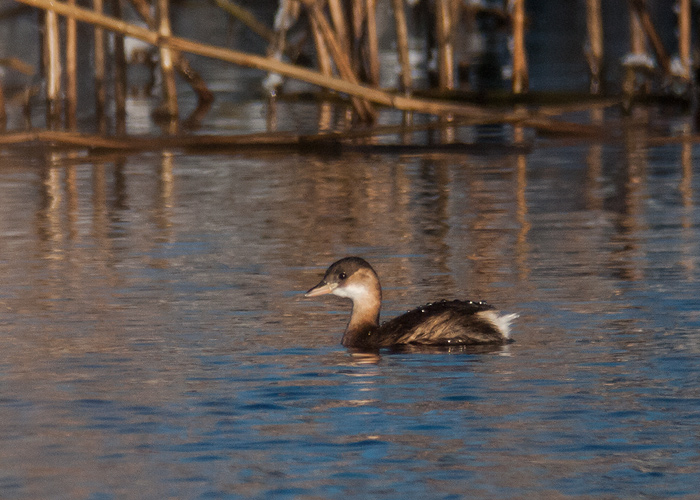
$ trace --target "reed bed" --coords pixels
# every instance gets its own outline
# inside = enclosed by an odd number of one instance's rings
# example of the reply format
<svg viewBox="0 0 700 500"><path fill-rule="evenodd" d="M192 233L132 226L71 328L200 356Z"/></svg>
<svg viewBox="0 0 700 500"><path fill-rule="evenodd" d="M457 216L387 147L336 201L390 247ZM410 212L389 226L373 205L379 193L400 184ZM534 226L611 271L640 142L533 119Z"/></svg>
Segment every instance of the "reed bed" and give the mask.
<svg viewBox="0 0 700 500"><path fill-rule="evenodd" d="M430 3L433 36L437 58L437 99L416 96L409 53L408 4L403 0L391 0L395 26L395 44L400 70L395 91L379 88L380 66L376 0L280 0L279 25L271 28L232 0L216 0L216 5L239 20L270 44L267 56L212 45L177 36L172 32L168 0L132 0L128 2L145 26L124 20L122 0L92 0L90 9L72 0L15 0L19 3L39 10L42 29L42 75L45 81L46 132L6 132L0 141L3 145L42 141L82 147L125 149L174 146L167 138L125 139L126 65L123 37L131 37L152 45L157 51L162 84L162 103L154 113L157 118L171 121L176 126L166 129L177 135L179 114L175 74L181 75L194 89L205 114L213 99L204 78L190 67L186 54L194 54L306 82L347 97L358 122L374 123L378 107L388 107L409 113L424 113L440 117L442 123L509 123L547 133L582 135L600 134L600 124L571 124L554 118L570 110L569 106L498 108L448 98L455 87L455 35L466 14L480 8L502 19L512 38L512 94L521 95L528 93L529 81L525 40L528 24L525 0L506 0L501 8L475 6L455 0L436 0ZM691 0L678 0L678 64L674 64L660 38L645 0L629 0L631 61L627 66L622 97L596 101L597 107L624 103L638 93L649 89L651 79L679 82L692 90ZM77 134L78 76L76 23L88 23L94 29L93 70L98 135ZM590 92L601 94L604 54L601 0L586 0L587 37L585 55L590 71ZM316 48L316 69L282 60L284 54L293 59L296 51L286 40L288 25L301 15L307 15L309 34ZM188 147L199 141L203 145L240 144L308 146L310 139L280 134L280 141L254 134L237 138L192 136L187 141ZM113 97L116 137L107 137L108 95ZM115 33L112 58L106 56L105 32ZM0 129L5 130L5 98L0 84ZM658 65L650 69L639 62L646 56ZM108 93L109 78L114 90Z"/></svg>

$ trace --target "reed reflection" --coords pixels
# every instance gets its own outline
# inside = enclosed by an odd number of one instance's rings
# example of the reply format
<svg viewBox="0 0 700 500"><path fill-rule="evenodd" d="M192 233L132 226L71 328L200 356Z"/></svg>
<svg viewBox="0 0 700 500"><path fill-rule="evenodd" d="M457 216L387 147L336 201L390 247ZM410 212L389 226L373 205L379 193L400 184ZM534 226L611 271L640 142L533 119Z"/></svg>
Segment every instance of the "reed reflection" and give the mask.
<svg viewBox="0 0 700 500"><path fill-rule="evenodd" d="M680 194L683 209L681 217L682 239L682 247L683 257L681 263L686 273L686 279L693 279L693 273L696 267L696 260L697 250L694 241L694 235L693 231L694 223L694 208L695 210L693 187L693 144L689 141L683 141L681 148L680 162L681 164L681 179L678 187ZM689 135L693 129L691 125L688 121L684 127L683 131L684 135Z"/></svg>
<svg viewBox="0 0 700 500"><path fill-rule="evenodd" d="M606 205L617 215L614 221L616 232L612 241L614 250L610 254L610 269L614 270L617 277L625 281L640 281L644 275L643 267L637 264L641 258L639 245L640 231L646 226L643 217L643 201L645 194L645 185L647 178L647 149L646 145L647 133L644 128L630 124L625 130L625 161L620 164L615 175L615 182L616 192L614 197L609 197L606 201ZM633 108L633 118L640 120L648 119L648 110L644 108Z"/></svg>
<svg viewBox="0 0 700 500"><path fill-rule="evenodd" d="M464 184L458 183L453 194L459 193L460 217L450 222L451 232L462 223L465 228L458 233L463 242L452 240L450 244L462 259L467 256L470 266L459 273L470 277L469 292L474 294L474 298L487 298L493 296L493 284L503 280L514 270L514 263L522 269L527 267L527 254L522 242L518 244L518 234L522 235L522 224L515 232L512 221L518 221L518 211L523 209L524 195L522 190L520 201L515 195L518 188L518 176L525 176L524 158L506 157L485 162L472 158L461 165L465 173ZM453 260L452 266L458 265L460 258ZM521 177L522 187L526 186L525 177Z"/></svg>
<svg viewBox="0 0 700 500"><path fill-rule="evenodd" d="M334 128L333 120L334 112L334 107L331 102L326 100L322 100L318 105L319 112L318 121L318 132L331 132Z"/></svg>
<svg viewBox="0 0 700 500"><path fill-rule="evenodd" d="M172 213L174 202L173 154L164 154L154 192L147 195L149 202L138 198L138 193L146 194L141 186L134 188L133 184L143 184L143 179L131 177L126 171L127 166L125 158L117 158L112 165L97 161L93 164L80 166L83 160L69 155L50 154L41 170L39 201L35 215L38 265L44 267L43 285L32 289L40 300L55 310L60 304L63 314L84 308L105 311L109 308L103 303L94 309L98 297L92 296L92 289L102 283L108 287L118 286L123 280L118 270L130 249L119 243L131 238L131 234L140 232L145 236L138 244L146 250L158 241L171 241ZM136 204L141 207L150 205L151 201L155 203L152 212L155 224L150 228L136 229L127 225L125 215ZM86 233L83 227L90 227Z"/></svg>
<svg viewBox="0 0 700 500"><path fill-rule="evenodd" d="M157 192L153 198L156 202L153 211L157 227L163 232L163 236L167 237L165 232L169 230L172 226L173 212L175 208L175 183L174 168L175 156L173 152L167 151L163 151L161 155L161 159L158 172L158 179Z"/></svg>
<svg viewBox="0 0 700 500"><path fill-rule="evenodd" d="M56 161L60 161L60 157L53 152L47 159L47 166L42 170L41 187L41 203L38 208L37 217L37 228L40 241L47 243L46 254L52 258L59 258L60 252L56 244L63 240L66 232L62 226L61 221L61 214L64 197L64 189L62 185L63 171L58 168L54 168L52 164Z"/></svg>
<svg viewBox="0 0 700 500"><path fill-rule="evenodd" d="M686 211L682 220L682 227L685 229L691 228L692 220L687 216L694 203L693 198L693 188L692 184L693 178L693 150L692 143L688 141L682 144L681 149L681 180L678 187L681 195L682 204Z"/></svg>
<svg viewBox="0 0 700 500"><path fill-rule="evenodd" d="M599 211L603 209L604 201L601 195L601 184L603 173L603 145L599 142L593 142L589 147L588 154L586 158L586 185L585 194L586 208L593 211ZM604 110L600 108L595 108L590 112L591 118L591 123L599 125L603 125L604 119Z"/></svg>
<svg viewBox="0 0 700 500"><path fill-rule="evenodd" d="M411 218L407 225L411 228L417 250L422 254L429 255L438 272L443 273L448 272L447 261L449 254L449 246L446 241L449 229L449 206L450 190L449 159L436 158L432 160L420 160L418 176L413 179L412 185L409 191L412 195L411 206L407 207L411 213Z"/></svg>
<svg viewBox="0 0 700 500"><path fill-rule="evenodd" d="M129 201L127 187L127 180L126 165L127 161L126 157L120 157L114 160L114 181L112 211L115 215L118 213L129 209Z"/></svg>
<svg viewBox="0 0 700 500"><path fill-rule="evenodd" d="M92 169L92 209L94 215L92 219L92 233L94 238L98 241L104 241L108 231L107 188L106 167L104 162L96 161Z"/></svg>
<svg viewBox="0 0 700 500"><path fill-rule="evenodd" d="M515 216L519 228L517 234L515 246L515 259L518 271L518 275L521 282L526 282L530 274L531 269L528 263L530 252L530 247L528 240L531 225L528 218L528 208L526 194L528 185L527 180L527 157L524 155L517 155L516 160L516 173L515 196L516 211ZM525 137L525 131L520 127L514 127L514 142L519 143L524 141Z"/></svg>

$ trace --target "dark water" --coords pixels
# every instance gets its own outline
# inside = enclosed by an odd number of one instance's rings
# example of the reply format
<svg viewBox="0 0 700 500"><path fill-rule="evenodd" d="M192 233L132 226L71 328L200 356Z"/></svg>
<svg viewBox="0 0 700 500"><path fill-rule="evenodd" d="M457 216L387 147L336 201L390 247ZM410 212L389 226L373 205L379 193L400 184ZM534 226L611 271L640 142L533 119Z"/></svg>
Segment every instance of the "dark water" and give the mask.
<svg viewBox="0 0 700 500"><path fill-rule="evenodd" d="M644 130L631 126L621 141L608 143L540 141L529 155L344 156L339 158L285 155L151 153L124 157L72 157L65 153L3 153L0 157L0 364L0 490L3 498L608 498L697 498L700 481L700 349L698 147L678 145L647 147ZM303 299L303 295L332 260L352 253L370 259L384 281L386 318L429 299L457 297L487 300L518 314L513 344L492 352L384 352L379 360L355 356L339 345L349 305L337 298ZM509 137L510 129L476 132Z"/></svg>

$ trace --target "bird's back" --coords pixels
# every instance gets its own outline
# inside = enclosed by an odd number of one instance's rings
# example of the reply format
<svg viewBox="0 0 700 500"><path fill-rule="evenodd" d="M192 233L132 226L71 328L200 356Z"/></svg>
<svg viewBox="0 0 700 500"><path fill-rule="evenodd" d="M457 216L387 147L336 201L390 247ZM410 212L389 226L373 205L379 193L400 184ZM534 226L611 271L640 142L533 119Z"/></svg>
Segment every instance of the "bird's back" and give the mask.
<svg viewBox="0 0 700 500"><path fill-rule="evenodd" d="M508 328L511 316L500 316L493 307L483 302L453 300L431 303L414 309L383 324L374 332L375 340L379 347L407 344L454 345L487 344L502 344L508 342Z"/></svg>

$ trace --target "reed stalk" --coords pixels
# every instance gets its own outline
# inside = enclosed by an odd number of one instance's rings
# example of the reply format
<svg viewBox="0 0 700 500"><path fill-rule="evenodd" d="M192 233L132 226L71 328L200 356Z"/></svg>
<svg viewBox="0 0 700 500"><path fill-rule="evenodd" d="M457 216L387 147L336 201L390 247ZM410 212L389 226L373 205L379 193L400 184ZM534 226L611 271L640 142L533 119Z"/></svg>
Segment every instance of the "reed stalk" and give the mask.
<svg viewBox="0 0 700 500"><path fill-rule="evenodd" d="M163 105L160 110L165 115L171 117L178 117L178 111L177 94L172 50L167 45L161 44L159 45L163 90ZM164 40L172 35L169 17L169 0L157 0L158 35Z"/></svg>
<svg viewBox="0 0 700 500"><path fill-rule="evenodd" d="M104 133L106 129L105 117L106 101L105 62L105 42L104 29L96 25L94 28L94 69L95 95L96 113L100 131ZM96 13L101 15L103 10L103 0L93 0L93 8Z"/></svg>
<svg viewBox="0 0 700 500"><path fill-rule="evenodd" d="M401 69L400 84L400 89L409 96L412 86L412 80L409 54L408 35L406 16L404 8L404 0L392 0L396 28L398 57Z"/></svg>
<svg viewBox="0 0 700 500"><path fill-rule="evenodd" d="M512 90L514 94L519 94L527 92L529 84L528 81L528 71L525 44L525 23L526 21L524 0L510 0L511 6L513 46L513 63Z"/></svg>
<svg viewBox="0 0 700 500"><path fill-rule="evenodd" d="M630 32L630 52L635 55L645 55L647 48L646 41L638 12L632 7L629 14L630 16L630 22L629 26ZM634 6L630 1L630 7Z"/></svg>
<svg viewBox="0 0 700 500"><path fill-rule="evenodd" d="M312 15L310 18L312 31L317 55L317 62L319 70L322 74L330 77L332 74L332 63L328 48L325 41L318 23Z"/></svg>
<svg viewBox="0 0 700 500"><path fill-rule="evenodd" d="M351 7L351 33L350 60L352 69L356 75L361 75L361 68L363 67L362 48L362 40L363 26L365 18L365 0L349 0Z"/></svg>
<svg viewBox="0 0 700 500"><path fill-rule="evenodd" d="M61 75L62 71L61 62L58 16L56 12L46 11L44 20L45 24L44 39L44 73L46 81L47 116L46 116L48 128L54 128L59 120L61 112Z"/></svg>
<svg viewBox="0 0 700 500"><path fill-rule="evenodd" d="M65 35L66 45L65 50L66 72L66 97L65 118L66 128L73 131L77 126L77 119L76 115L77 111L77 23L75 19L70 18L66 18L66 30ZM75 6L77 0L68 0L68 6Z"/></svg>
<svg viewBox="0 0 700 500"><path fill-rule="evenodd" d="M602 23L601 0L587 0L586 4L587 12L587 28L588 36L586 54L590 75L590 90L592 94L597 94L601 92L602 88L603 52L603 28Z"/></svg>
<svg viewBox="0 0 700 500"><path fill-rule="evenodd" d="M650 43L655 54L660 67L666 76L670 74L670 59L655 28L648 9L645 0L630 0L633 9L637 15L643 31Z"/></svg>
<svg viewBox="0 0 700 500"><path fill-rule="evenodd" d="M380 78L379 47L378 40L376 14L376 0L366 0L365 8L366 14L366 40L369 64L368 65L368 81L375 86L379 86Z"/></svg>
<svg viewBox="0 0 700 500"><path fill-rule="evenodd" d="M691 52L691 42L692 38L691 29L691 0L678 0L678 34L679 56L683 70L682 78L690 82Z"/></svg>
<svg viewBox="0 0 700 500"><path fill-rule="evenodd" d="M453 17L452 0L436 0L436 31L438 50L438 62L439 86L440 90L450 90L454 89L454 57L453 34Z"/></svg>
<svg viewBox="0 0 700 500"><path fill-rule="evenodd" d="M341 0L327 0L329 12L334 29L339 42L345 53L350 54L351 49L350 36L345 14Z"/></svg>
<svg viewBox="0 0 700 500"><path fill-rule="evenodd" d="M124 38L124 34L120 32L114 32L114 95L116 114L116 129L118 134L124 134L126 129L126 99L127 77L127 62L125 54ZM118 18L122 17L122 9L120 0L112 0L111 5L114 16Z"/></svg>

